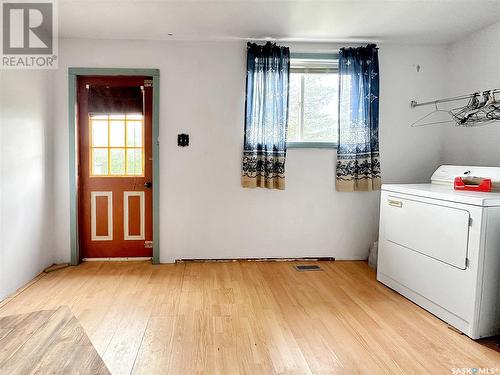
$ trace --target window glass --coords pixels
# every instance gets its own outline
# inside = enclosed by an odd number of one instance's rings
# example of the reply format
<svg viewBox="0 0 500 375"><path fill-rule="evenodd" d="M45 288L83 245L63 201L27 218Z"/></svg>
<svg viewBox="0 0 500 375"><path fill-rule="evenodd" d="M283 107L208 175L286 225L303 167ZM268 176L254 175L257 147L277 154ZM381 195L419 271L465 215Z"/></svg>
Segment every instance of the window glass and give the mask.
<svg viewBox="0 0 500 375"><path fill-rule="evenodd" d="M127 174L130 175L138 175L142 174L143 165L142 154L141 150L139 149L127 149Z"/></svg>
<svg viewBox="0 0 500 375"><path fill-rule="evenodd" d="M140 121L127 121L127 147L142 147L142 137L143 133L142 122Z"/></svg>
<svg viewBox="0 0 500 375"><path fill-rule="evenodd" d="M287 141L299 141L300 138L299 133L299 127L301 120L301 74L296 74L292 73L290 77L289 90L289 111L287 135Z"/></svg>
<svg viewBox="0 0 500 375"><path fill-rule="evenodd" d="M304 74L304 83L303 87L304 91L304 98L302 103L304 108L304 122L303 127L302 140L307 141L314 141L337 142L338 102L338 74L325 73L315 74Z"/></svg>
<svg viewBox="0 0 500 375"><path fill-rule="evenodd" d="M94 148L92 151L92 175L108 175L108 153L107 148Z"/></svg>
<svg viewBox="0 0 500 375"><path fill-rule="evenodd" d="M144 176L144 125L143 116L139 114L126 115L116 114L111 115L93 115L89 117L89 122L91 130L90 134L91 138L90 142L91 168L90 172L91 176Z"/></svg>
<svg viewBox="0 0 500 375"><path fill-rule="evenodd" d="M95 120L91 122L92 132L92 147L108 147L108 121Z"/></svg>
<svg viewBox="0 0 500 375"><path fill-rule="evenodd" d="M338 60L296 60L292 58L289 91L289 115L287 137L287 143L300 142L320 142L337 143L338 133L338 94L339 79L337 67Z"/></svg>
<svg viewBox="0 0 500 375"><path fill-rule="evenodd" d="M109 121L110 130L110 139L109 141L110 147L124 147L125 145L125 121L117 120L113 121Z"/></svg>
<svg viewBox="0 0 500 375"><path fill-rule="evenodd" d="M123 148L114 148L110 149L110 174L115 175L124 175L125 173L125 149Z"/></svg>

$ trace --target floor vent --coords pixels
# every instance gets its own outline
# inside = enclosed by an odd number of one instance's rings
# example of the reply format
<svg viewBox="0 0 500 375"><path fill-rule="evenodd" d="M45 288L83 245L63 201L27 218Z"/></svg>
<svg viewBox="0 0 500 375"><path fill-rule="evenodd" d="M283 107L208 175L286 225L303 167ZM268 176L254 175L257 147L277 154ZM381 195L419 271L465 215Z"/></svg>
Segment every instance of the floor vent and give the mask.
<svg viewBox="0 0 500 375"><path fill-rule="evenodd" d="M321 271L322 269L317 265L297 265L293 267L295 267L297 271L302 271L300 272L307 271Z"/></svg>

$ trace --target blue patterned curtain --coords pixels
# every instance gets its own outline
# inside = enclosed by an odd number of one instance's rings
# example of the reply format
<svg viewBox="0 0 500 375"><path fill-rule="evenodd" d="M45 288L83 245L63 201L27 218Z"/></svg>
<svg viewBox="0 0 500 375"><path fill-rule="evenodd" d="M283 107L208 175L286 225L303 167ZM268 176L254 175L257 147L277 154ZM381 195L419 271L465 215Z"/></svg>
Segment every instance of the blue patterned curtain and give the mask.
<svg viewBox="0 0 500 375"><path fill-rule="evenodd" d="M285 183L286 129L287 131L288 105L289 68L290 64L289 48L277 46L276 44L268 42L263 46L251 43L247 44L246 114L242 174L242 186L250 188L260 187L272 189L285 189Z"/></svg>
<svg viewBox="0 0 500 375"><path fill-rule="evenodd" d="M339 100L339 142L337 152L336 187L337 191L353 191L357 190L364 191L379 190L381 183L381 175L379 153L379 74L378 51L377 46L372 44L365 47L355 48L344 48L340 50L339 63Z"/></svg>

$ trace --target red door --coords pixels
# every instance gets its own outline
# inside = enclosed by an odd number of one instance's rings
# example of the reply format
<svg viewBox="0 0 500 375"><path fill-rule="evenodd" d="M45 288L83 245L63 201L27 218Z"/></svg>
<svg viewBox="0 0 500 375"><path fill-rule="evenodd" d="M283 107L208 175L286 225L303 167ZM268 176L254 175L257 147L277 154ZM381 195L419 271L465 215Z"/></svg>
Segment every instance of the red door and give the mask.
<svg viewBox="0 0 500 375"><path fill-rule="evenodd" d="M81 258L136 257L152 257L152 227L152 96L151 77L111 76L107 77L81 76L78 80L77 114L78 118L78 197L79 241Z"/></svg>

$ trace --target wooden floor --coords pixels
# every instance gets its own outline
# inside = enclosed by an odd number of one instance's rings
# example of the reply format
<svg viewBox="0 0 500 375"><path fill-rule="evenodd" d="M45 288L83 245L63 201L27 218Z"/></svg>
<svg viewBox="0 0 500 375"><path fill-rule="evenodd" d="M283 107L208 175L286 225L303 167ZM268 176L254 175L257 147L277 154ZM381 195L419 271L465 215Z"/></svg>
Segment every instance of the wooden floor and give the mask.
<svg viewBox="0 0 500 375"><path fill-rule="evenodd" d="M153 266L145 262L123 263L88 263L47 274L0 308L0 316L10 315L57 308L65 304L77 318L112 374L216 374L349 374L353 373L380 374L451 374L453 368L500 368L500 354L449 329L446 324L376 281L374 272L363 262L319 262L324 271L296 272L292 263L237 262L233 263L187 263Z"/></svg>
<svg viewBox="0 0 500 375"><path fill-rule="evenodd" d="M1 374L18 375L41 374L84 374L109 375L109 372L101 358L92 345L85 332L67 306L62 306L55 310L44 310L25 314L13 315L0 318L0 370Z"/></svg>

